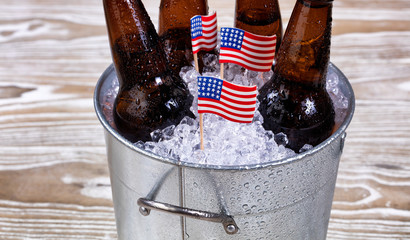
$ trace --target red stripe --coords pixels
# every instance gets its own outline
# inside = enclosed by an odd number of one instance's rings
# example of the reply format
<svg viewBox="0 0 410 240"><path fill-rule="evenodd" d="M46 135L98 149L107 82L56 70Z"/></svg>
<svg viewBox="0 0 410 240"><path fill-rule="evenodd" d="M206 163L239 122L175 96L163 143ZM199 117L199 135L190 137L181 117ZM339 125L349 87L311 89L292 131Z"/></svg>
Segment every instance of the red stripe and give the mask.
<svg viewBox="0 0 410 240"><path fill-rule="evenodd" d="M216 42L204 43L206 42L199 42L199 43L192 46L193 48L198 47L202 48L200 47L210 48L209 45L210 45L214 46L212 47L215 48Z"/></svg>
<svg viewBox="0 0 410 240"><path fill-rule="evenodd" d="M198 104L199 107L208 107L213 109L217 109L224 112L237 117L249 118L253 118L254 115L252 114L242 114L234 113L230 111L220 107L212 105L206 104Z"/></svg>
<svg viewBox="0 0 410 240"><path fill-rule="evenodd" d="M275 40L277 38L276 35L270 36L265 36L253 34L249 32L245 31L244 37L246 37L256 40L261 41L265 41L270 40L268 41Z"/></svg>
<svg viewBox="0 0 410 240"><path fill-rule="evenodd" d="M207 34L215 32L215 35L217 35L217 27L215 24L215 27L213 29L209 30L202 29L202 32Z"/></svg>
<svg viewBox="0 0 410 240"><path fill-rule="evenodd" d="M250 61L250 60L240 56L228 54L224 53L223 56L226 57L231 57L236 59L240 59L250 64L259 65L257 66L266 67L271 66L273 62L273 60L271 64L270 62L268 63L262 63L254 61ZM223 59L218 60L221 62L222 61L226 61ZM234 61L232 60L226 60L229 61Z"/></svg>
<svg viewBox="0 0 410 240"><path fill-rule="evenodd" d="M226 119L233 122L244 123L252 123L252 120L248 121L243 121L231 118L223 115L217 112L214 112L209 110L205 110L199 111L198 109L198 113L210 113L218 115L224 118L225 119Z"/></svg>
<svg viewBox="0 0 410 240"><path fill-rule="evenodd" d="M228 82L229 81L223 81L223 86L224 86L233 90L244 92L252 92L256 90L257 88L257 86L256 85L252 86L242 86Z"/></svg>
<svg viewBox="0 0 410 240"><path fill-rule="evenodd" d="M200 51L211 51L215 48L213 47L210 48L206 47L208 48L202 47L201 48L197 49L199 50L193 51L193 54L195 54L199 52Z"/></svg>
<svg viewBox="0 0 410 240"><path fill-rule="evenodd" d="M242 46L250 48L255 50L253 51L258 51L262 53L270 52L274 52L276 45L276 43L270 44L262 44L254 43L245 39L244 38L243 43L249 44L249 46L243 45L242 43ZM256 48L262 48L265 50L259 50L255 49ZM270 51L267 51L268 50Z"/></svg>
<svg viewBox="0 0 410 240"><path fill-rule="evenodd" d="M234 106L228 104L214 99L200 97L199 99L198 97L198 100L205 101L213 102L218 103L224 106L234 110L241 111L254 111L256 107L255 106L248 108L250 107L246 108L241 108ZM197 104L200 105L202 104ZM245 104L244 107L246 106Z"/></svg>
<svg viewBox="0 0 410 240"><path fill-rule="evenodd" d="M215 41L210 42L202 41L203 40L208 40L210 39L202 38L195 38L197 39L192 39L196 41L196 44L191 45L193 46L193 47L201 45L209 45L213 44L213 45L217 43L217 42L216 38Z"/></svg>
<svg viewBox="0 0 410 240"><path fill-rule="evenodd" d="M193 47L198 47L199 46L200 47L202 45L214 45L217 43L215 42L206 43L204 42L199 42L199 43L192 46Z"/></svg>
<svg viewBox="0 0 410 240"><path fill-rule="evenodd" d="M256 94L246 95L242 95L233 93L228 91L224 89L222 89L222 92L228 94L228 95L240 98L247 99L251 99L256 97Z"/></svg>
<svg viewBox="0 0 410 240"><path fill-rule="evenodd" d="M217 39L213 40L215 41L210 42L206 42L206 40L211 40L213 39L209 39L207 38L202 37L200 38L191 39L195 42L197 42L191 46L194 46L192 47L203 45L216 45L217 43Z"/></svg>
<svg viewBox="0 0 410 240"><path fill-rule="evenodd" d="M258 68L255 68L245 64L244 63L233 60L227 60L219 59L219 63L233 63L239 65L248 69L248 70L260 72L265 72L270 71L271 67L270 66L262 69Z"/></svg>
<svg viewBox="0 0 410 240"><path fill-rule="evenodd" d="M275 49L276 43L270 50L269 47L268 48L267 46L265 50L258 50L248 46L246 46L242 44L241 50L242 49L244 49L250 51L254 53L263 54L271 54L275 53ZM259 57L257 56L256 56L254 57ZM266 51L269 50L271 51Z"/></svg>
<svg viewBox="0 0 410 240"><path fill-rule="evenodd" d="M197 37L192 39L192 40L199 39L212 39L216 37L217 36L217 32L215 32L215 34L211 36L197 36ZM217 40L218 39L214 40L217 41Z"/></svg>
<svg viewBox="0 0 410 240"><path fill-rule="evenodd" d="M223 95L222 94L220 98L230 102L233 103L243 105L252 105L256 103L256 99L255 101L245 101L247 102L232 99L227 96Z"/></svg>
<svg viewBox="0 0 410 240"><path fill-rule="evenodd" d="M240 50L228 48L226 47L222 47L219 49L224 50L226 50L227 51L239 53L245 56L253 58L259 60L271 60L275 57L273 56L267 57L263 57L257 56L250 54L244 52ZM223 53L223 56L232 56L232 55L225 53ZM256 52L252 49L246 48L250 51ZM267 52L263 52L261 53L265 53ZM243 47L242 47L242 48L246 49Z"/></svg>
<svg viewBox="0 0 410 240"><path fill-rule="evenodd" d="M209 21L207 22L214 20L212 19L216 18L216 12L213 12L215 13L211 15L201 16L203 22L205 21Z"/></svg>

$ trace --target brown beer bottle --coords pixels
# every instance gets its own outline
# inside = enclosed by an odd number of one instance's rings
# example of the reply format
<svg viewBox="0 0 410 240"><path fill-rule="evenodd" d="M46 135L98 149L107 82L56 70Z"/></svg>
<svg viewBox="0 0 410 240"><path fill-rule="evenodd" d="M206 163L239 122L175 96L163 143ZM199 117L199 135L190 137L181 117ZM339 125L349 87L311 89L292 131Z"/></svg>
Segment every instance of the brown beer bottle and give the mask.
<svg viewBox="0 0 410 240"><path fill-rule="evenodd" d="M191 66L193 61L192 45L191 38L191 24L190 19L196 15L208 15L208 5L207 0L161 0L159 18L159 32L160 39L163 44L169 61L171 65L172 70L178 73L183 66ZM201 50L198 54L198 58L200 73L204 67L202 59L206 52ZM213 50L211 53L216 54Z"/></svg>
<svg viewBox="0 0 410 240"><path fill-rule="evenodd" d="M330 98L325 88L327 70L329 61L332 13L332 0L297 0L277 56L276 65L272 78L261 88L258 98L260 102L259 110L264 118L263 128L271 130L275 133L287 133L289 147L297 152L306 144L317 145L331 135L334 124L334 109Z"/></svg>
<svg viewBox="0 0 410 240"><path fill-rule="evenodd" d="M119 132L130 141L140 140L144 141L151 140L150 133L154 130L163 128L170 125L179 123L185 115L193 116L189 109L192 103L193 98L182 79L175 75L169 70L164 51L155 28L150 19L141 0L103 0L110 45L114 64L119 82L119 91L114 104L114 120Z"/></svg>
<svg viewBox="0 0 410 240"><path fill-rule="evenodd" d="M282 22L280 10L278 0L236 0L235 13L235 18L234 27L239 28L252 33L265 36L270 36L276 34L277 38L276 52L280 45L282 37Z"/></svg>

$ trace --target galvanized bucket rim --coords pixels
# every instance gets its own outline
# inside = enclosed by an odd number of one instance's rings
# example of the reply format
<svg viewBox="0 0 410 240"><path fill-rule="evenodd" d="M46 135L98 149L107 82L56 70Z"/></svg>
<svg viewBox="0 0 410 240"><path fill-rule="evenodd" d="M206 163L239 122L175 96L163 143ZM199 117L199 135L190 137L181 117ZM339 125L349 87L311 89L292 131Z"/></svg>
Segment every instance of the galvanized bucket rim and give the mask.
<svg viewBox="0 0 410 240"><path fill-rule="evenodd" d="M349 93L350 94L348 111L349 111L340 127L327 139L320 144L309 150L292 157L256 164L236 165L225 165L201 164L189 162L183 162L170 158L158 155L148 151L139 148L119 134L108 122L102 112L99 94L101 92L101 88L104 82L111 73L115 70L113 64L112 64L103 72L98 81L94 93L94 108L99 120L107 132L120 142L130 149L154 160L173 165L190 168L219 170L228 171L236 171L255 170L269 167L282 165L306 159L320 151L344 134L353 117L355 106L355 98L352 86L351 85L343 72L332 63L330 63L330 68L332 66L339 77L339 81L342 80L346 86Z"/></svg>

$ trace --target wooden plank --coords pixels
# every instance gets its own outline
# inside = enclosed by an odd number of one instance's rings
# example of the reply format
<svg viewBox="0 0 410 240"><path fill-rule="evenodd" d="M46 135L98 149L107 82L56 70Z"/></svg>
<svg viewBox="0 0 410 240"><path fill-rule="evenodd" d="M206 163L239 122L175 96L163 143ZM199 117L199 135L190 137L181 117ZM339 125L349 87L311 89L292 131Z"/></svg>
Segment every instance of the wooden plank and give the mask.
<svg viewBox="0 0 410 240"><path fill-rule="evenodd" d="M95 116L92 99L95 84L100 75L111 62L111 58L106 30L102 1L70 0L27 0L23 1L0 1L0 239L116 239L116 233L102 127ZM334 2L333 29L331 61L345 73L354 88L356 99L356 113L347 131L348 135L340 165L327 239L342 240L410 239L410 30L410 2L406 0L362 0L339 0ZM209 0L210 11L217 10L219 26L233 26L235 0ZM154 24L158 25L158 12L160 0L143 0ZM293 1L279 1L285 28L294 5Z"/></svg>

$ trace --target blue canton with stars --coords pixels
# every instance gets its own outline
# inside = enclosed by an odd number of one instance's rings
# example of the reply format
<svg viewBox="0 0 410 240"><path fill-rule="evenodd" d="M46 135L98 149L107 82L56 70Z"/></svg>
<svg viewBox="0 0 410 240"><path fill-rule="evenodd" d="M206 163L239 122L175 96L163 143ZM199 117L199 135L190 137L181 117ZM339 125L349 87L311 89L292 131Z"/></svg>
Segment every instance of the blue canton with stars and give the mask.
<svg viewBox="0 0 410 240"><path fill-rule="evenodd" d="M240 29L235 28L231 28L223 27L220 32L221 38L221 47L223 47L235 49L240 50L242 46L243 39L244 37L245 31Z"/></svg>
<svg viewBox="0 0 410 240"><path fill-rule="evenodd" d="M200 15L196 16L191 19L191 38L194 39L197 37L203 36L203 31L202 33L203 28L202 23L202 19Z"/></svg>
<svg viewBox="0 0 410 240"><path fill-rule="evenodd" d="M201 98L208 98L216 100L220 100L223 83L223 80L217 78L209 77L198 77L198 97Z"/></svg>

